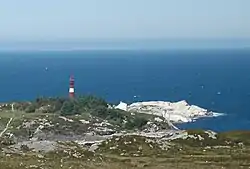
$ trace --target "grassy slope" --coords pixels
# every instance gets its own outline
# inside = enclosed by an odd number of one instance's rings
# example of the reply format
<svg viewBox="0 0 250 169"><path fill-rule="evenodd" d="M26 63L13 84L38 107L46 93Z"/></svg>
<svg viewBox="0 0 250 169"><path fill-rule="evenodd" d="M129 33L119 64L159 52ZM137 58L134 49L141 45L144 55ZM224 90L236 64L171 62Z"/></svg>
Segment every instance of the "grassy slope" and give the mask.
<svg viewBox="0 0 250 169"><path fill-rule="evenodd" d="M61 143L67 146L63 148L66 151L60 150L45 154L32 152L32 151L21 154L6 154L1 151L0 154L0 168L7 169L23 169L30 168L57 169L61 168L65 169L72 168L106 169L141 168L155 169L166 168L190 168L194 169L217 168L230 168L234 169L239 168L250 168L250 131L235 131L218 134L216 141L205 136L203 131L194 131L189 131L189 134L195 135L201 135L207 139L199 141L194 139L178 139L171 142L171 148L165 151L160 149L158 144L152 143L145 143L146 138L135 136L130 136L114 138L102 144L95 154L89 152L83 147L78 146L73 143ZM82 132L85 124L78 123L80 119L87 119L89 116L85 114L77 116L70 116L75 122L73 126L72 123L57 118L60 115L54 114L25 113L23 112L1 112L0 117L0 132L4 128L10 117L15 117L8 131L9 132L13 132L18 135L27 135L26 130L20 130L16 128L26 120L30 120L46 118L54 124L56 123L65 124L57 126L58 131L64 131L63 126L72 127L70 130ZM117 147L114 149L110 148L112 147Z"/></svg>
<svg viewBox="0 0 250 169"><path fill-rule="evenodd" d="M213 149L204 151L204 148L190 148L187 150L181 150L173 152L169 151L164 152L159 156L152 155L151 153L156 151L154 150L144 149L145 153L148 152L148 155L138 157L130 156L122 156L108 152L107 153L97 154L86 153L85 151L80 148L76 151L73 150L66 153L61 151L52 153L46 154L42 156L37 154L31 153L27 153L24 155L8 155L8 156L1 154L0 163L2 168L6 169L15 168L23 169L26 168L46 168L57 169L62 168L66 169L70 168L91 168L95 169L102 168L116 169L137 168L146 168L150 169L157 168L155 169L166 168L192 168L196 169L215 168L248 168L250 165L250 157L249 153L250 151L249 147L242 149L237 148L223 149ZM76 154L79 156L76 157L72 154Z"/></svg>
<svg viewBox="0 0 250 169"><path fill-rule="evenodd" d="M239 168L250 168L250 146L247 144L249 140L250 134L243 132L237 134L233 133L222 133L223 137L228 139L224 140L217 139L216 143L214 142L209 145L205 144L205 140L201 140L202 143L198 144L191 144L192 139L186 140L175 140L170 142L171 147L167 150L161 150L152 138L148 143L146 138L138 136L126 136L116 137L106 141L100 147L95 153L88 152L85 147L82 147L72 142L60 143L63 147L63 149L45 154L31 152L27 152L22 155L12 154L5 155L7 154L0 153L0 164L5 169L16 168L20 169L29 168L49 168L54 169L65 168L81 168L98 169L101 168L108 169L144 168L148 169L173 168L191 168L195 169L216 168L230 168L234 169ZM218 147L226 143L227 141L227 146ZM238 144L239 139L244 146ZM190 133L195 134L195 131L190 131ZM197 134L202 134L200 130Z"/></svg>

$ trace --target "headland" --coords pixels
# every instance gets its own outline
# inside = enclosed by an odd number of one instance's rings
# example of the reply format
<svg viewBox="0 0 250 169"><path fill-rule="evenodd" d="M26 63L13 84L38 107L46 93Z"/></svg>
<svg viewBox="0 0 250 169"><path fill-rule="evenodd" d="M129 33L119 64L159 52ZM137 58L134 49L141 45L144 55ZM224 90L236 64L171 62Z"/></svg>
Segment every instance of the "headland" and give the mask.
<svg viewBox="0 0 250 169"><path fill-rule="evenodd" d="M139 102L128 105L122 102L118 105L114 105L105 101L104 99L93 96L81 96L73 98L38 98L33 101L24 102L4 103L0 105L0 129L1 133L0 138L1 157L0 164L6 168L51 168L55 169L64 168L146 168L201 168L246 168L250 167L250 142L249 131L235 131L223 133L216 133L212 131L200 130L181 130L175 127L175 123L191 122L196 119L215 116L216 114L198 106L190 105L185 101L173 103L160 101Z"/></svg>

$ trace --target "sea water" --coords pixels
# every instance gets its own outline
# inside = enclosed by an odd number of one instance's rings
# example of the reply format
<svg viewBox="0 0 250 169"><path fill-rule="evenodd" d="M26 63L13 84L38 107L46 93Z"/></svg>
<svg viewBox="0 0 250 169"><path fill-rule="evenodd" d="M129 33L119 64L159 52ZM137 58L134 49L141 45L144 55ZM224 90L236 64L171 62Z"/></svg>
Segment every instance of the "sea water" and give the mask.
<svg viewBox="0 0 250 169"><path fill-rule="evenodd" d="M113 103L117 103L121 101L129 103L137 101L159 100L168 101L172 101L187 100L188 104L193 104L215 112L226 114L222 116L211 118L204 118L193 123L183 124L178 127L183 128L200 128L221 131L245 129L250 129L250 50L242 49L235 50L229 49L217 50L164 50L160 51L146 50L130 50L62 51L22 51L0 52L0 102L30 100L40 96L68 96L69 77L72 73L75 78L75 90L78 95L83 94L94 94L102 97Z"/></svg>

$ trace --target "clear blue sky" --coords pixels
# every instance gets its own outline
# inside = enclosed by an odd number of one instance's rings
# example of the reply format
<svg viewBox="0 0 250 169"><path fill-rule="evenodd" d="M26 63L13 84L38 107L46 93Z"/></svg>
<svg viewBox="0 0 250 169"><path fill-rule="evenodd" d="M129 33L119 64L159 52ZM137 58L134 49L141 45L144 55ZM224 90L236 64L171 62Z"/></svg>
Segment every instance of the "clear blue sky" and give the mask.
<svg viewBox="0 0 250 169"><path fill-rule="evenodd" d="M188 38L189 39L211 39L250 38L250 0L0 0L0 41L32 41L69 40L109 39L170 39Z"/></svg>

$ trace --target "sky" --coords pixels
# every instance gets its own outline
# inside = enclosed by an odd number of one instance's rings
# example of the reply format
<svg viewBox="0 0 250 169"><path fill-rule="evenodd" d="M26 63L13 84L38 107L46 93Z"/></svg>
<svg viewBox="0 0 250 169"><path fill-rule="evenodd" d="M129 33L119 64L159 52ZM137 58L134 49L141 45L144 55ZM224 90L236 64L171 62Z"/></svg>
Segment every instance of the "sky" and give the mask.
<svg viewBox="0 0 250 169"><path fill-rule="evenodd" d="M15 42L35 42L62 41L68 42L71 41L76 41L114 40L169 39L250 39L250 0L43 0L39 1L31 0L0 0L0 43Z"/></svg>

